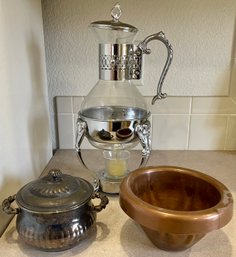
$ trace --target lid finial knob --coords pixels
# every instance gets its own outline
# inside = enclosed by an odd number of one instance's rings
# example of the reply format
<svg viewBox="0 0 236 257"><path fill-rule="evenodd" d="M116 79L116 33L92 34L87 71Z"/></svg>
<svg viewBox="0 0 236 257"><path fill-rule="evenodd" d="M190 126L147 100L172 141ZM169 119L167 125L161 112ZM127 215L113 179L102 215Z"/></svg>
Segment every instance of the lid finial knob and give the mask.
<svg viewBox="0 0 236 257"><path fill-rule="evenodd" d="M113 7L111 11L111 15L113 19L114 22L119 22L119 20L122 14L122 9L121 11L120 4L118 3L116 3L114 7Z"/></svg>
<svg viewBox="0 0 236 257"><path fill-rule="evenodd" d="M61 181L62 179L62 172L60 170L56 169L53 169L49 171L49 176L50 176L52 181L55 182Z"/></svg>

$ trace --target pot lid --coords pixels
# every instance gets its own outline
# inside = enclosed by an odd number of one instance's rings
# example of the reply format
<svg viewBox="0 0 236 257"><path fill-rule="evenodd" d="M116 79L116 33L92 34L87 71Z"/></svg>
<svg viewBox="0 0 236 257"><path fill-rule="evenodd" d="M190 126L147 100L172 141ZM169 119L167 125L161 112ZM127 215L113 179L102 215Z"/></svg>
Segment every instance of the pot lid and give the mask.
<svg viewBox="0 0 236 257"><path fill-rule="evenodd" d="M92 22L90 25L91 27L99 29L104 29L117 30L121 31L126 32L136 33L138 30L137 28L129 24L118 21L121 16L122 13L119 2L112 8L111 13L111 15L113 19L108 21L100 21Z"/></svg>
<svg viewBox="0 0 236 257"><path fill-rule="evenodd" d="M76 208L82 205L92 198L91 197L94 191L93 186L87 181L83 179L78 177L74 177L70 175L64 174L59 170L51 170L47 175L31 182L27 184L22 188L19 191L16 196L16 200L18 204L21 208L26 209L33 212L45 212L47 213L68 211Z"/></svg>

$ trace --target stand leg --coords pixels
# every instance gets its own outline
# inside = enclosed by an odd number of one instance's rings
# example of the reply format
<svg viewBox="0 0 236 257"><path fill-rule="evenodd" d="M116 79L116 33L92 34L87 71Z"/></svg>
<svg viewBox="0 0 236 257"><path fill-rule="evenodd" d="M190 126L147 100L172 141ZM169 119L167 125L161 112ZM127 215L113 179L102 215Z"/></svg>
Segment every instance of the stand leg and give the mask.
<svg viewBox="0 0 236 257"><path fill-rule="evenodd" d="M77 122L76 139L75 147L77 154L77 156L81 164L86 168L87 168L87 167L82 157L81 150L81 145L85 135L87 129L87 125L85 121L83 121L79 118L78 118Z"/></svg>
<svg viewBox="0 0 236 257"><path fill-rule="evenodd" d="M83 159L81 149L81 145L87 130L87 125L85 121L82 121L79 117L77 121L76 139L75 149L76 149L78 159L83 167L85 167L91 175L91 176L93 179L92 184L94 188L95 191L100 191L100 184L99 180L96 175L96 173L88 169Z"/></svg>
<svg viewBox="0 0 236 257"><path fill-rule="evenodd" d="M144 123L138 124L135 126L135 130L142 146L143 147L142 152L142 158L141 160L140 167L142 167L146 166L148 160L150 155L151 149L151 142L150 131L151 127L149 119L148 121L147 119Z"/></svg>

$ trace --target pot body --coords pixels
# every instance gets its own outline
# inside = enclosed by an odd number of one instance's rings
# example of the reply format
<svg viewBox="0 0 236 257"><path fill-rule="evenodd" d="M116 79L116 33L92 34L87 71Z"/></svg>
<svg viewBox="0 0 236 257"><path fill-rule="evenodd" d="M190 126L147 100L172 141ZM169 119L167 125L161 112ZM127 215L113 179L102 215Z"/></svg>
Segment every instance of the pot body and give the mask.
<svg viewBox="0 0 236 257"><path fill-rule="evenodd" d="M53 213L36 213L23 209L21 209L19 214L17 215L16 226L18 232L21 239L26 243L34 247L47 251L60 251L68 249L74 246L81 240L86 237L94 226L96 219L96 211L93 211L93 205L91 201L80 207L76 209L65 212Z"/></svg>
<svg viewBox="0 0 236 257"><path fill-rule="evenodd" d="M88 235L96 220L96 214L105 208L109 201L106 195L99 192L94 192L93 186L87 181L81 178L64 174L59 170L50 170L48 175L29 183L19 190L17 194L9 197L3 201L2 206L3 211L8 214L17 214L16 227L20 237L24 242L34 247L47 251L59 251L68 249L72 247L79 241ZM96 206L91 201L95 198L100 199L100 203ZM11 205L15 200L19 208L14 208Z"/></svg>

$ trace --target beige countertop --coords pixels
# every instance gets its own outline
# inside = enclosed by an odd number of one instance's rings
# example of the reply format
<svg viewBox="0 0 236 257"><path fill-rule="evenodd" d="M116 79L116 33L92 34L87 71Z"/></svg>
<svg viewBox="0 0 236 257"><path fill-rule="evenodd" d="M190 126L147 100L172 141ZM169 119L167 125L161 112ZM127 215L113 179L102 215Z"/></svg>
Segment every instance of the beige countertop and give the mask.
<svg viewBox="0 0 236 257"><path fill-rule="evenodd" d="M27 256L37 257L52 256L66 257L75 256L120 257L122 256L135 257L143 256L158 257L236 257L236 212L230 223L220 230L214 231L208 234L194 246L187 250L179 252L166 252L155 247L149 240L138 225L134 222L123 212L119 206L118 196L109 196L110 202L106 209L97 214L97 228L93 235L79 243L76 247L62 252L55 252L51 253L39 251L28 246L21 242L18 236L15 226L15 217L0 240L0 256L12 256L16 257ZM214 177L226 185L236 200L236 152L222 151L153 151L149 160L148 165L173 165L191 168L205 173ZM88 173L81 167L73 150L58 150L42 173L44 174L53 168L59 168L63 171L70 174L80 176ZM97 151L88 150L84 152L84 157L89 167L98 170L102 168L103 164L101 153ZM134 169L140 158L140 151L133 151L131 157L131 169Z"/></svg>

